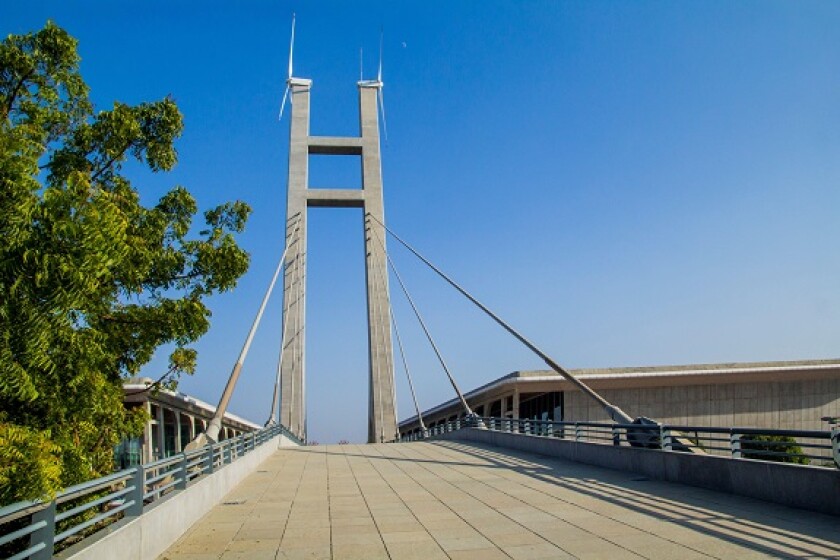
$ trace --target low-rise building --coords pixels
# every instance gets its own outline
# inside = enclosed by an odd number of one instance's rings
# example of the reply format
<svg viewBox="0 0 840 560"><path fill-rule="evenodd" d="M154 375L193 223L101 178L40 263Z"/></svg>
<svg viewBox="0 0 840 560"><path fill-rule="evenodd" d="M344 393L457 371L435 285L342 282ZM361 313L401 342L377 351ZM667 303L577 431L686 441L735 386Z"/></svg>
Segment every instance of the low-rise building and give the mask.
<svg viewBox="0 0 840 560"><path fill-rule="evenodd" d="M727 426L807 430L824 430L829 428L823 418L840 416L840 360L823 360L590 369L571 370L572 374L633 417L644 416L672 425ZM565 421L610 422L609 418L599 405L554 371L519 371L509 374L467 393L465 397L473 411L480 416ZM464 410L456 398L421 413L428 429L445 421L464 417ZM400 434L404 436L420 430L418 418L414 416L399 423Z"/></svg>
<svg viewBox="0 0 840 560"><path fill-rule="evenodd" d="M197 435L204 432L215 413L216 407L193 397L177 392L152 388L152 379L131 380L123 385L124 403L127 408L144 407L151 418L145 426L144 435L124 440L115 448L115 461L118 468L124 468L141 463L146 463L182 452L185 446ZM259 429L261 426L230 413L225 413L219 438L222 440Z"/></svg>

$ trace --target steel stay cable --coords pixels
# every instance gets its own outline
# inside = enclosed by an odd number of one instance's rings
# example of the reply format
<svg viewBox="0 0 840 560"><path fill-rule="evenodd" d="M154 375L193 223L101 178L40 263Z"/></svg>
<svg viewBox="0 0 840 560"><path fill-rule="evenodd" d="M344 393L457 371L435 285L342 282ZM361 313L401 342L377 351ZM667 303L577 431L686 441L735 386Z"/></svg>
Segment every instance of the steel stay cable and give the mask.
<svg viewBox="0 0 840 560"><path fill-rule="evenodd" d="M631 424L633 419L618 407L610 403L600 395L585 384L576 378L512 327L479 301L453 280L439 269L410 245L370 213L367 213L369 217L376 221L401 244L423 262L448 283L488 315L498 324L541 358L551 368L573 384L580 390L598 402L615 422Z"/></svg>
<svg viewBox="0 0 840 560"><path fill-rule="evenodd" d="M231 398L252 342L280 272L283 268L290 245L286 245L268 288L263 298L259 309L251 327L248 335L226 384L213 417L208 425L205 436L212 441L217 441L218 435L221 430L223 417L226 412L228 404ZM300 225L300 216L298 216L295 232Z"/></svg>
<svg viewBox="0 0 840 560"><path fill-rule="evenodd" d="M426 428L421 411L420 410L411 376L409 367L394 312L389 297L389 314L394 327L394 331L399 351L406 375L415 408L421 429L425 434ZM387 288L381 269L377 269L380 280L384 288ZM369 232L373 229L368 227Z"/></svg>
<svg viewBox="0 0 840 560"><path fill-rule="evenodd" d="M472 410L469 406L453 377L425 323L421 315L409 293L403 281L390 256L385 253L389 266L394 273L422 328L434 351L446 374L461 403L465 410L468 417L475 416ZM375 231L371 228L380 244L384 244ZM369 213L368 216L372 217Z"/></svg>

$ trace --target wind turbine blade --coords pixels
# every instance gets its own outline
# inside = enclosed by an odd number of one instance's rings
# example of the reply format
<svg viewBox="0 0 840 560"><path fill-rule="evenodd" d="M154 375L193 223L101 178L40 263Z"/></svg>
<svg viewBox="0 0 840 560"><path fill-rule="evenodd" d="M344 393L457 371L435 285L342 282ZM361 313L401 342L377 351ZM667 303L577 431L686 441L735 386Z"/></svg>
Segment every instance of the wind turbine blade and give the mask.
<svg viewBox="0 0 840 560"><path fill-rule="evenodd" d="M383 32L381 29L380 38L380 52L378 74L377 80L382 83L382 70L383 48Z"/></svg>
<svg viewBox="0 0 840 560"><path fill-rule="evenodd" d="M384 102L383 89L381 84L377 91L381 115L382 116L383 132L386 144L388 140L387 128L387 124L385 116Z"/></svg>
<svg viewBox="0 0 840 560"><path fill-rule="evenodd" d="M278 118L278 121L282 120L282 118L284 111L285 106L290 88L290 85L287 85L282 99L281 106Z"/></svg>
<svg viewBox="0 0 840 560"><path fill-rule="evenodd" d="M290 49L289 54L288 75L288 79L291 79L293 75L293 54L295 31L295 14L293 13L291 32Z"/></svg>

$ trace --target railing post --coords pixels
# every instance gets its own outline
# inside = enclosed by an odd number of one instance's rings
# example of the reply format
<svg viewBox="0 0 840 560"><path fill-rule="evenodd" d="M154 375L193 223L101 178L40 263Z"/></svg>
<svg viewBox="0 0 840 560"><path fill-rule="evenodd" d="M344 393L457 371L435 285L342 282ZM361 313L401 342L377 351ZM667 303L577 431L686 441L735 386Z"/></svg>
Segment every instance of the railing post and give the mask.
<svg viewBox="0 0 840 560"><path fill-rule="evenodd" d="M186 453L181 453L181 459L179 462L180 478L174 487L177 489L182 490L186 489L187 485L188 477L188 462Z"/></svg>
<svg viewBox="0 0 840 560"><path fill-rule="evenodd" d="M134 487L133 491L127 496L133 503L130 507L126 509L125 515L128 519L140 516L143 512L145 488L144 466L141 464L135 467L135 471L128 483Z"/></svg>
<svg viewBox="0 0 840 560"><path fill-rule="evenodd" d="M730 446L732 458L742 458L742 444L741 440L742 436L739 434L730 432Z"/></svg>
<svg viewBox="0 0 840 560"><path fill-rule="evenodd" d="M575 422L575 442L579 442L583 440L583 436L581 428L578 422Z"/></svg>
<svg viewBox="0 0 840 560"><path fill-rule="evenodd" d="M662 425L660 427L660 435L661 447L666 451L673 451L673 442L672 431L668 426Z"/></svg>
<svg viewBox="0 0 840 560"><path fill-rule="evenodd" d="M231 440L226 440L226 444L222 451L222 455L223 461L227 464L232 463L234 459L233 454L232 444Z"/></svg>
<svg viewBox="0 0 840 560"><path fill-rule="evenodd" d="M46 522L45 526L35 531L30 534L30 547L42 543L45 547L28 557L33 560L50 560L53 555L55 532L56 500L51 500L48 506L32 515L32 524L42 521Z"/></svg>
<svg viewBox="0 0 840 560"><path fill-rule="evenodd" d="M620 428L616 425L615 424L611 427L612 441L613 445L616 446L620 446Z"/></svg>
<svg viewBox="0 0 840 560"><path fill-rule="evenodd" d="M831 428L831 439L832 453L835 464L840 469L840 426Z"/></svg>
<svg viewBox="0 0 840 560"><path fill-rule="evenodd" d="M207 445L206 449L207 457L207 466L206 470L207 474L212 474L214 471L214 452L213 443Z"/></svg>

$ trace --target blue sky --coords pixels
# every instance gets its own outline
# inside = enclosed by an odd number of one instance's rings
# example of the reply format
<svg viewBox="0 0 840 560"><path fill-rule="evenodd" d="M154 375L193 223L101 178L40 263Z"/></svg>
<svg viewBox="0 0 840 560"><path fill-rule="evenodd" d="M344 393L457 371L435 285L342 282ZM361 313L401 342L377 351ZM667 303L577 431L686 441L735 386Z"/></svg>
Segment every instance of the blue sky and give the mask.
<svg viewBox="0 0 840 560"><path fill-rule="evenodd" d="M0 32L16 34L41 27L49 17L79 39L83 73L98 107L174 96L184 114L186 130L178 145L180 162L174 172L159 176L132 169L134 182L149 204L176 183L191 189L203 209L239 197L255 208L241 243L252 253L252 267L235 291L212 298L213 328L199 343L199 373L181 382L184 392L216 402L281 252L289 125L276 119L284 85L291 12L297 12L296 76L312 78L312 134L357 135L359 48L364 46L366 78L375 74L380 26L384 28L384 77L389 140L382 150L387 223L566 367L595 367L837 357L840 332L840 221L840 4L833 2L299 2L152 2L139 3L30 1L0 6ZM310 438L323 442L366 438L367 365L361 210L310 210L307 388ZM541 362L391 243L392 253L460 384L467 390L514 370L542 368ZM267 418L280 338L280 298L274 300L256 340L230 408L259 423ZM399 292L391 291L422 407L432 406L453 395ZM316 158L311 163L311 181L331 187L359 186L357 163ZM399 416L414 414L401 369L397 369ZM163 353L145 371L155 378L166 364Z"/></svg>

